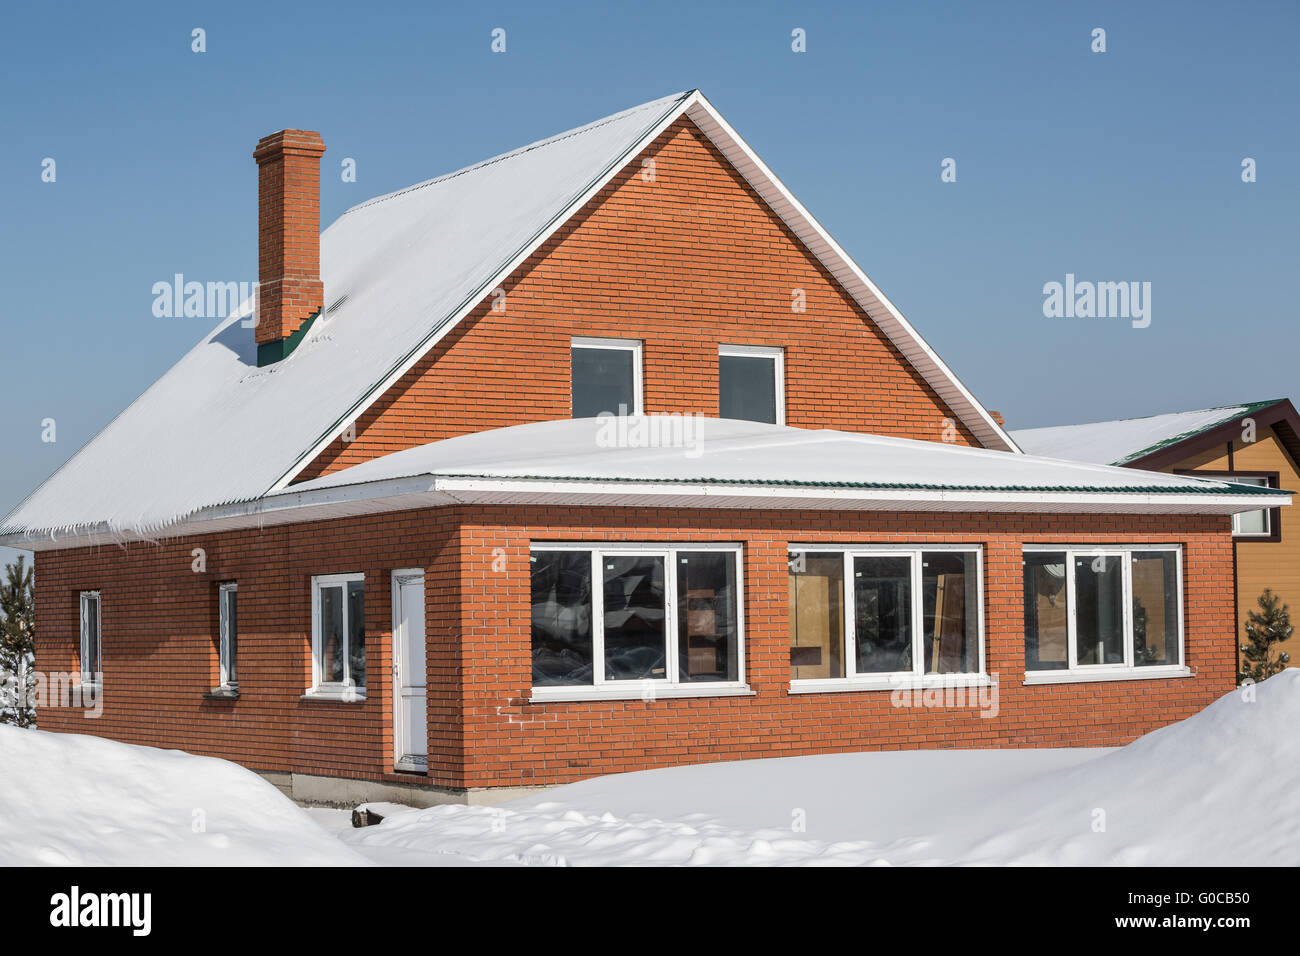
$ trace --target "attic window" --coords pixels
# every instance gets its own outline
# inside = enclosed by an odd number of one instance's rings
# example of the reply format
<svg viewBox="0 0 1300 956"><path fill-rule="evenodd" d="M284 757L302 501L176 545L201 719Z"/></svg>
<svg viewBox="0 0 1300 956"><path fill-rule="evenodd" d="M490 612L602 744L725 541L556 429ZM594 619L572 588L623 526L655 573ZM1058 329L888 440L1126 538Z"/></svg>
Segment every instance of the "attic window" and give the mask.
<svg viewBox="0 0 1300 956"><path fill-rule="evenodd" d="M723 345L719 347L719 415L723 418L762 422L781 425L785 424L783 350L779 348Z"/></svg>
<svg viewBox="0 0 1300 956"><path fill-rule="evenodd" d="M641 342L636 340L573 338L571 346L572 418L591 418L606 413L617 415L640 415L643 409L642 393Z"/></svg>

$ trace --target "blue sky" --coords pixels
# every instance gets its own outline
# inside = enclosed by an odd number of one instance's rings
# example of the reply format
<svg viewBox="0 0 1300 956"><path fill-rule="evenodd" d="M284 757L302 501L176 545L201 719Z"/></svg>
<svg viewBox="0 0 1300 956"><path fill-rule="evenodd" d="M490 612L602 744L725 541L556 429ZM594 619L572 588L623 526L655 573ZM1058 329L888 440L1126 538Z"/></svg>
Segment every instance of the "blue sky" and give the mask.
<svg viewBox="0 0 1300 956"><path fill-rule="evenodd" d="M255 140L284 126L321 130L325 141L323 223L360 201L673 91L700 87L986 404L1020 427L1138 415L1294 394L1300 206L1297 185L1300 4L1274 3L471 4L322 2L318 3L50 3L6 6L0 28L0 513L18 502L209 330L209 320L154 318L151 285L178 272L197 280L256 280ZM1127 320L1045 318L1042 286L1070 273L1082 280L1151 282L1151 326L1135 330ZM357 160L357 183L340 181L342 158ZM940 182L940 162L956 159L957 182ZM191 52L192 28L206 29L207 52ZM506 53L491 52L491 30L506 29ZM1256 160L1257 182L1241 182L1242 158ZM791 52L792 29L806 30L807 52ZM1095 27L1106 29L1106 53L1090 51ZM45 418L57 421L57 442L40 440ZM44 158L56 160L56 182L41 182Z"/></svg>

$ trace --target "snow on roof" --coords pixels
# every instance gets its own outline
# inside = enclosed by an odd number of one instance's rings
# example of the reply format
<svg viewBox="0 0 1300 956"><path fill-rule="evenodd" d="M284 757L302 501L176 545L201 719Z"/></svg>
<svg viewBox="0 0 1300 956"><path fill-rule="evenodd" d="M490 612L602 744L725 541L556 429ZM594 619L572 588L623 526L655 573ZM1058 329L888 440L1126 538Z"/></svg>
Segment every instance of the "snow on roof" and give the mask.
<svg viewBox="0 0 1300 956"><path fill-rule="evenodd" d="M353 207L321 236L321 267L327 307L289 358L265 368L256 367L254 339L244 309L224 321L0 523L0 538L27 542L83 534L154 535L205 508L253 501L284 486L542 242L672 121L685 114L706 133L863 307L961 420L988 446L1018 451L1009 437L896 309L700 94L694 90L654 101L455 172Z"/></svg>
<svg viewBox="0 0 1300 956"><path fill-rule="evenodd" d="M1016 442L1028 454L1070 459L1105 464L1121 465L1142 457L1161 448L1195 436L1251 412L1277 404L1277 400L1233 406L1227 406L1139 418L1083 424L1016 430L1011 433Z"/></svg>
<svg viewBox="0 0 1300 956"><path fill-rule="evenodd" d="M1291 504L1290 492L1255 486L917 440L675 415L559 420L473 433L397 452L248 501L201 508L167 529L169 537L371 514L456 505L508 505L797 510L1199 514L1229 514ZM150 536L95 527L70 538L28 538L26 546L39 550L121 542Z"/></svg>
<svg viewBox="0 0 1300 956"><path fill-rule="evenodd" d="M814 430L736 420L651 415L618 419L613 417L549 421L480 432L396 452L288 488L278 494L287 495L420 476L564 481L673 482L1021 492L1137 492L1149 494L1251 494L1270 490L1163 473L1020 455L943 443L821 429ZM648 445L658 435L658 446Z"/></svg>
<svg viewBox="0 0 1300 956"><path fill-rule="evenodd" d="M238 314L225 320L0 524L0 533L55 533L103 523L112 529L153 532L204 506L258 498L276 485L305 453L347 420L350 409L465 306L484 298L502 267L553 225L604 172L620 168L640 141L683 101L682 94L657 100L464 169L353 207L324 231L321 238L321 267L327 307L298 348L281 363L258 369L253 332Z"/></svg>

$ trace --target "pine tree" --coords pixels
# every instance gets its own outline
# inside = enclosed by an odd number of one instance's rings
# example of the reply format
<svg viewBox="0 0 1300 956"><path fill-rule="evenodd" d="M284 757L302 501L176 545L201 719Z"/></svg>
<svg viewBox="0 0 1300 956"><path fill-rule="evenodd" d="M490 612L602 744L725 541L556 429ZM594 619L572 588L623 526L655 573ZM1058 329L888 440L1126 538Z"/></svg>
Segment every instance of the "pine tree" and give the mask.
<svg viewBox="0 0 1300 956"><path fill-rule="evenodd" d="M35 725L35 712L30 702L34 678L34 591L33 570L25 565L25 556L20 556L17 561L6 565L4 577L0 582L0 722L26 727Z"/></svg>
<svg viewBox="0 0 1300 956"><path fill-rule="evenodd" d="M1292 633L1288 606L1279 604L1279 598L1266 588L1257 600L1259 611L1250 611L1245 628L1248 643L1241 645L1242 660L1238 677L1240 682L1248 679L1258 682L1283 671L1291 661L1289 653L1280 651L1274 658L1273 646L1288 639Z"/></svg>

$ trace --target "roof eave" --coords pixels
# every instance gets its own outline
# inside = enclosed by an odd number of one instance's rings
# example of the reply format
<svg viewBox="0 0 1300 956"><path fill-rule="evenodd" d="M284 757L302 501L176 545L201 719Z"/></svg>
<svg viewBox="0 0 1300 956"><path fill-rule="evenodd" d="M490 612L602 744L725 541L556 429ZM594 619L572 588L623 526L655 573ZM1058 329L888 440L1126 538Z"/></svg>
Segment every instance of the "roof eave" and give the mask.
<svg viewBox="0 0 1300 956"><path fill-rule="evenodd" d="M1241 425L1245 419L1252 419L1257 427L1274 427L1282 444L1296 465L1300 468L1300 415L1290 399L1282 399L1262 407L1253 407L1223 422L1189 436L1159 446L1118 463L1122 467L1154 471L1174 466L1191 456L1220 444L1240 439ZM1285 433L1276 427L1283 424Z"/></svg>
<svg viewBox="0 0 1300 956"><path fill-rule="evenodd" d="M1218 494L1202 492L1046 491L811 486L791 483L523 478L424 475L298 492L283 492L254 501L205 509L155 535L138 535L98 526L60 536L45 534L25 538L16 534L0 535L0 544L44 550L126 543L407 510L462 505L501 505L806 510L1083 514L1090 513L1198 514L1225 515L1258 509L1265 497L1270 508L1292 504L1290 494Z"/></svg>

